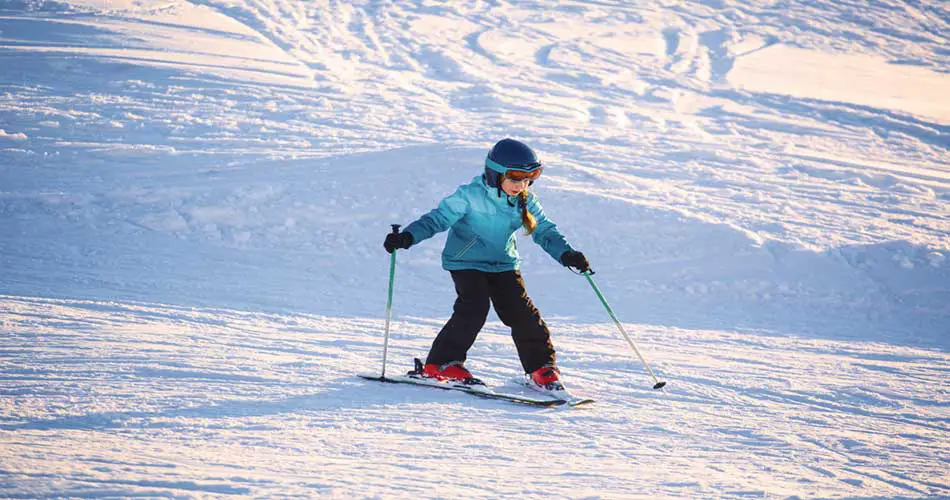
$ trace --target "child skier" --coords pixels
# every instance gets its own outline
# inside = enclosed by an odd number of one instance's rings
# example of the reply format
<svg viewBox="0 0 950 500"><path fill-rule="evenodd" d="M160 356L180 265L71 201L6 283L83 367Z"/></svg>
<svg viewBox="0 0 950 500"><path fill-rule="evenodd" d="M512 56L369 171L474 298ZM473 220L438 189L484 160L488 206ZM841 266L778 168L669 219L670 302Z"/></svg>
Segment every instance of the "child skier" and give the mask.
<svg viewBox="0 0 950 500"><path fill-rule="evenodd" d="M503 139L495 144L486 156L484 172L441 201L438 207L408 225L404 231L386 235L384 246L387 252L408 248L442 231L449 231L442 257L442 267L451 273L457 293L453 314L434 340L421 374L438 380L471 381L472 375L464 366L467 355L487 317L491 303L502 322L509 327L529 383L542 390L563 390L548 327L526 292L519 268L520 259L516 246L515 232L521 226L543 250L564 265L584 272L590 270L586 256L571 247L554 223L547 218L536 196L527 189L541 174L543 166L530 146L512 139Z"/></svg>

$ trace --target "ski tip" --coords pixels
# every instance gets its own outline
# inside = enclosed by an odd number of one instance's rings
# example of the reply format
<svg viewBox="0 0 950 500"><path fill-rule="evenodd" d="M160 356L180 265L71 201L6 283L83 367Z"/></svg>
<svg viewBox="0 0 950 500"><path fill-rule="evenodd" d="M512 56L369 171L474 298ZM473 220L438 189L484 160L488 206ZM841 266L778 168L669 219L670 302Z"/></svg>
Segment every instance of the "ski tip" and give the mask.
<svg viewBox="0 0 950 500"><path fill-rule="evenodd" d="M588 405L594 403L595 401L594 399L586 398L578 398L578 399L566 402L565 406L571 408Z"/></svg>
<svg viewBox="0 0 950 500"><path fill-rule="evenodd" d="M665 381L659 381L661 382L657 382L653 387L653 389L657 390L662 388L665 387L666 383Z"/></svg>

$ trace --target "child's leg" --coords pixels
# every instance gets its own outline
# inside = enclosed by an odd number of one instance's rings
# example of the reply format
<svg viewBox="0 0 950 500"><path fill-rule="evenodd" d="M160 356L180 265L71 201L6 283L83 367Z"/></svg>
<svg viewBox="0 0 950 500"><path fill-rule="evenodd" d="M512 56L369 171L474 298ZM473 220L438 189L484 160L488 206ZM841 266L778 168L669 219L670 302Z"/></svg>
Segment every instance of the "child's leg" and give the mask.
<svg viewBox="0 0 950 500"><path fill-rule="evenodd" d="M496 312L503 323L510 327L517 350L525 372L530 373L546 365L553 365L555 361L555 351L551 342L549 329L531 300L527 295L523 279L518 271L491 273L489 279L491 300Z"/></svg>
<svg viewBox="0 0 950 500"><path fill-rule="evenodd" d="M465 361L467 352L471 347L485 322L489 311L489 287L486 273L474 270L451 271L458 297L455 302L453 314L434 340L426 361L427 364L436 364L440 365L453 361Z"/></svg>

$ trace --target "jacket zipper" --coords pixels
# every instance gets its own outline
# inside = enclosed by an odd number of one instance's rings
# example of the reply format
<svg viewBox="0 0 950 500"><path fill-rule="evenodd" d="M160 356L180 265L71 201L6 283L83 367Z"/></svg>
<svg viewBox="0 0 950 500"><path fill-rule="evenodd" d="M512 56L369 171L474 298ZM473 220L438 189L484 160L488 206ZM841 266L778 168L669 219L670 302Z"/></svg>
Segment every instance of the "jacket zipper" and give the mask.
<svg viewBox="0 0 950 500"><path fill-rule="evenodd" d="M473 247L478 240L478 236L475 236L467 245L458 251L454 257L455 259L459 259Z"/></svg>

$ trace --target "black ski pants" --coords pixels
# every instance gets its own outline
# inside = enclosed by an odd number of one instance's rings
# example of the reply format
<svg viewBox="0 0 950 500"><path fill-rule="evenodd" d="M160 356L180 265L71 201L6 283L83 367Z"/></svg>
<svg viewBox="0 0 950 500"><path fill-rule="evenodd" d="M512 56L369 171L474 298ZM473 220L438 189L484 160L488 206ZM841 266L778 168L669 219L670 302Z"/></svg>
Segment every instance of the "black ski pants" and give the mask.
<svg viewBox="0 0 950 500"><path fill-rule="evenodd" d="M525 372L529 373L544 366L555 364L555 351L550 339L550 331L526 292L524 282L518 270L494 273L473 270L450 271L457 293L453 314L434 340L426 362L440 365L453 361L465 361L467 353L487 319L490 302L503 323L509 327Z"/></svg>

